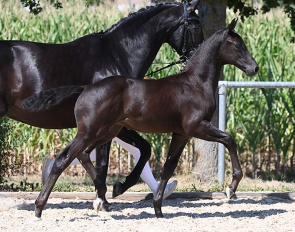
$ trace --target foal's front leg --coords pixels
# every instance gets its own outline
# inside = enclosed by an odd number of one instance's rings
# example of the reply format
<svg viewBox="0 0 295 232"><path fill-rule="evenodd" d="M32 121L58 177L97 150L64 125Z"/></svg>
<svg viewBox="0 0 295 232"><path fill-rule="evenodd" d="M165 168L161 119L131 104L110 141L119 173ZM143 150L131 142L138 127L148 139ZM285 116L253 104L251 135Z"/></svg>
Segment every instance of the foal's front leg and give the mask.
<svg viewBox="0 0 295 232"><path fill-rule="evenodd" d="M233 174L233 178L231 183L226 190L227 197L230 198L233 196L236 191L237 187L243 176L242 170L240 164L237 153L237 146L233 138L229 135L213 126L210 122L203 120L199 125L197 132L197 133L193 136L204 140L218 142L223 144L229 151L230 156L232 165Z"/></svg>
<svg viewBox="0 0 295 232"><path fill-rule="evenodd" d="M155 213L157 218L162 218L163 216L162 210L161 210L163 198L163 194L167 183L174 171L177 166L180 157L184 148L188 141L189 137L182 135L177 134L173 134L169 149L167 158L165 163L163 172L161 176L161 181L157 190L157 192L155 196L154 197L153 202Z"/></svg>

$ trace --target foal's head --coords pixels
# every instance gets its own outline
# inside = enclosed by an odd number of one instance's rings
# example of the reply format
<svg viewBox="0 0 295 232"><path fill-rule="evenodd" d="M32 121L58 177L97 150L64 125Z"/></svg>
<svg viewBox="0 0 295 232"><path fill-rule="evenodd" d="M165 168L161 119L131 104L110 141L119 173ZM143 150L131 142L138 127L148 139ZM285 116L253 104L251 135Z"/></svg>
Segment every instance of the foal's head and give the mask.
<svg viewBox="0 0 295 232"><path fill-rule="evenodd" d="M233 19L226 29L223 32L223 39L220 46L219 56L222 60L224 65L225 64L231 64L236 66L246 73L246 75L251 76L255 75L258 72L259 68L256 62L252 56L250 54L244 42L240 36L234 31L237 21L237 19Z"/></svg>

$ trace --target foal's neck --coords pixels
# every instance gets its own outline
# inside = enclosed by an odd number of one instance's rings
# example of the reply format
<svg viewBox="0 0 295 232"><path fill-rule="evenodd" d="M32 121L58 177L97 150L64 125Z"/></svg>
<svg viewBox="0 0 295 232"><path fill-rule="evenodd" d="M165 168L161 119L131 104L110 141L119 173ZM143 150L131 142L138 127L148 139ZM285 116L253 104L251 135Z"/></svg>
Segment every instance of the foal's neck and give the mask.
<svg viewBox="0 0 295 232"><path fill-rule="evenodd" d="M218 85L219 78L221 74L222 68L223 65L219 55L221 42L223 42L218 38L221 36L220 33L216 33L207 39L198 49L191 58L186 66L185 70L193 80L199 84L208 84L212 86L214 91L215 91Z"/></svg>

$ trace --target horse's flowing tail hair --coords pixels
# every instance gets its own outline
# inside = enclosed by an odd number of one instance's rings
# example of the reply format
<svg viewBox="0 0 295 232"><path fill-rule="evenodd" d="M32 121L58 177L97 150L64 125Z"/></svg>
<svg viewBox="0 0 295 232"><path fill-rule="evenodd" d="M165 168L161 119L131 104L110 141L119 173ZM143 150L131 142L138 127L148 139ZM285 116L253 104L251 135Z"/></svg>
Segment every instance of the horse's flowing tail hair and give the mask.
<svg viewBox="0 0 295 232"><path fill-rule="evenodd" d="M25 99L20 103L20 107L23 109L33 112L44 111L50 108L59 104L68 99L75 94L79 96L82 92L84 90L85 86L65 86L57 88L43 91L37 94L31 96Z"/></svg>

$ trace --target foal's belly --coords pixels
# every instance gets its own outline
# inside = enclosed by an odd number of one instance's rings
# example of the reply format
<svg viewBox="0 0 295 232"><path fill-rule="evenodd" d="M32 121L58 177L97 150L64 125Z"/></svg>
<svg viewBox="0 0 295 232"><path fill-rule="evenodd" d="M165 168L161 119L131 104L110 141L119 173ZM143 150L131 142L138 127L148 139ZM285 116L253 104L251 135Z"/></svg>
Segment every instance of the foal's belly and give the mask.
<svg viewBox="0 0 295 232"><path fill-rule="evenodd" d="M176 133L183 134L184 132L180 122L177 121L179 120L173 120L171 117L171 120L165 120L157 119L148 121L144 121L140 120L138 121L127 119L123 122L121 123L128 128L145 133L172 133L170 132Z"/></svg>

